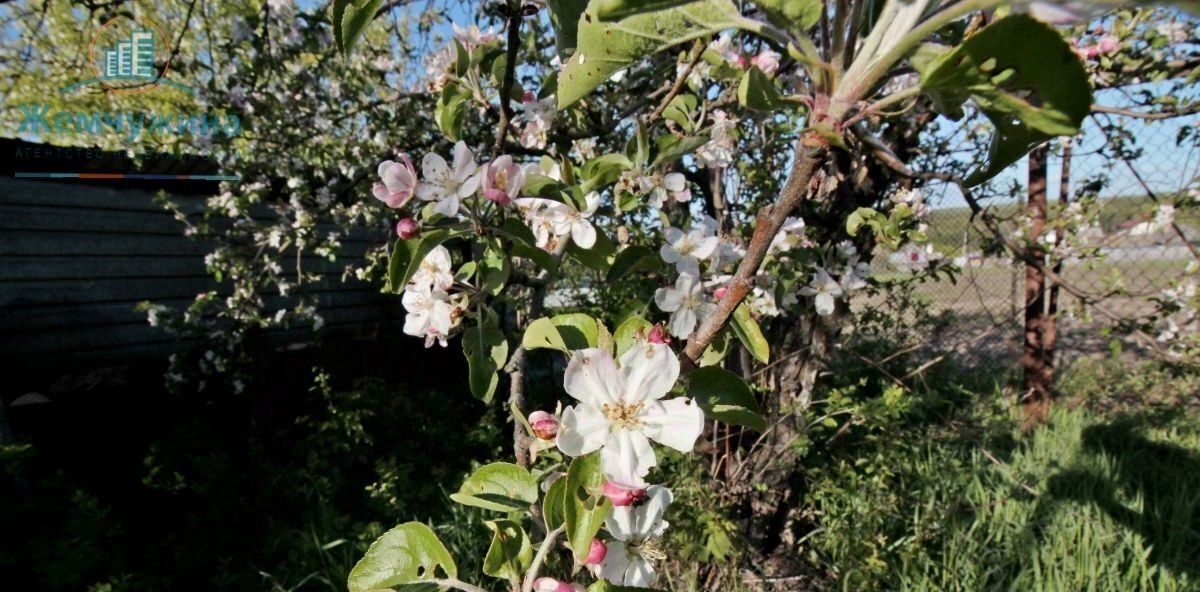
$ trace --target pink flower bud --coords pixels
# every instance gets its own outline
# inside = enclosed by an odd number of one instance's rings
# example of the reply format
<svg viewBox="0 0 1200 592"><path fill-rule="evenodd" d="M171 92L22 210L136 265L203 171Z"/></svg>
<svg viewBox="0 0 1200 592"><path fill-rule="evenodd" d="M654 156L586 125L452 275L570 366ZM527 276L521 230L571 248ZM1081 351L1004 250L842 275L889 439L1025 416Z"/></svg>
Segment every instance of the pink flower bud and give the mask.
<svg viewBox="0 0 1200 592"><path fill-rule="evenodd" d="M671 340L668 332L664 325L660 324L656 324L650 331L647 338L650 343L661 344L670 344Z"/></svg>
<svg viewBox="0 0 1200 592"><path fill-rule="evenodd" d="M620 507L632 505L637 503L645 497L646 493L646 489L627 488L607 480L604 486L603 493L614 505Z"/></svg>
<svg viewBox="0 0 1200 592"><path fill-rule="evenodd" d="M532 412L529 416L528 419L535 435L540 439L549 441L555 439L559 428L559 420L552 414L540 410Z"/></svg>
<svg viewBox="0 0 1200 592"><path fill-rule="evenodd" d="M404 218L397 222L396 227L396 232L399 237L404 240L408 240L417 235L420 231L420 226L418 222L412 218Z"/></svg>
<svg viewBox="0 0 1200 592"><path fill-rule="evenodd" d="M728 287L722 286L714 290L713 294L715 299L719 301L724 298L728 291Z"/></svg>
<svg viewBox="0 0 1200 592"><path fill-rule="evenodd" d="M583 590L582 586L575 585L557 580L553 578L543 577L534 581L534 592L576 592L576 590Z"/></svg>
<svg viewBox="0 0 1200 592"><path fill-rule="evenodd" d="M781 55L775 51L767 49L755 56L751 61L751 63L765 73L770 75L776 72L780 65Z"/></svg>
<svg viewBox="0 0 1200 592"><path fill-rule="evenodd" d="M1099 40L1098 47L1100 52L1104 54L1110 54L1116 52L1120 47L1120 42L1114 35L1105 35Z"/></svg>
<svg viewBox="0 0 1200 592"><path fill-rule="evenodd" d="M531 103L536 101L536 96L531 90L526 90L523 94L521 99L523 103Z"/></svg>
<svg viewBox="0 0 1200 592"><path fill-rule="evenodd" d="M594 538L591 543L587 557L583 564L588 565L600 565L604 560L607 553L607 547L604 542L597 538Z"/></svg>

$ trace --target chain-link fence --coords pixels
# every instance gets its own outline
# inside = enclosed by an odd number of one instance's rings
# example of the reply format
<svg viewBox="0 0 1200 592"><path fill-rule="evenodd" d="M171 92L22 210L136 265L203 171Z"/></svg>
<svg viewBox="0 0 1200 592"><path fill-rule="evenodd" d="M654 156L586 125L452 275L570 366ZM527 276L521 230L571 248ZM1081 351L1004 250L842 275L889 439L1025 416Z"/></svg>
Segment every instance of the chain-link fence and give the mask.
<svg viewBox="0 0 1200 592"><path fill-rule="evenodd" d="M1155 309L1150 299L1179 279L1190 261L1196 261L1195 246L1200 240L1200 216L1185 209L1176 212L1174 225L1163 226L1155 216L1157 203L1170 204L1182 195L1191 195L1200 162L1194 135L1200 116L1146 119L1099 112L1088 119L1080 136L1051 144L1047 180L1051 224L1064 206L1059 197L1065 193L1068 201L1093 200L1094 224L1083 233L1079 247L1092 255L1065 258L1060 275L1088 295L1104 295L1099 304L1109 313L1133 320ZM938 351L958 351L969 363L1006 371L1020 367L1024 306L1024 266L988 248L992 232L972 214L957 189L949 185L929 186L926 195L934 209L928 221L934 249L962 269L956 281L942 280L924 283L919 289L935 310L952 312L953 320L932 345ZM1119 355L1134 358L1147 354L1145 348L1104 328L1113 326L1112 315L1103 318L1068 292L1060 289L1057 340L1058 363L1062 365L1082 356ZM1027 195L1028 164L1024 161L996 180L985 204L1000 216L1011 218L1010 229L1020 228ZM1118 110L1126 108L1120 98L1101 94L1100 101Z"/></svg>

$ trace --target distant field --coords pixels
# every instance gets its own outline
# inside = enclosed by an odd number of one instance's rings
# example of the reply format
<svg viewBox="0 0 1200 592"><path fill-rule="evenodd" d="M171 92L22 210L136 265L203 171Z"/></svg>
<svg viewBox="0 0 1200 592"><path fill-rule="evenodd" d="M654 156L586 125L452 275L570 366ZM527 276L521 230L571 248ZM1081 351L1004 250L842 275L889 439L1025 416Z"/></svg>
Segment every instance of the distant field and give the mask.
<svg viewBox="0 0 1200 592"><path fill-rule="evenodd" d="M978 237L987 230L980 221L971 222L971 212L969 208L965 207L938 208L932 211L929 218L930 238L939 251L951 257L963 254L964 231L973 225L976 230L971 231L967 238L968 244L974 245L978 243ZM1102 202L1101 224L1106 236L1112 233L1124 222L1142 217L1153 210L1153 201L1147 196L1104 198ZM1200 212L1193 210L1177 211L1176 222L1192 228L1200 228ZM1016 202L997 204L990 208L999 215L1006 217L1013 215L1018 206ZM1057 202L1051 202L1051 209L1057 207Z"/></svg>

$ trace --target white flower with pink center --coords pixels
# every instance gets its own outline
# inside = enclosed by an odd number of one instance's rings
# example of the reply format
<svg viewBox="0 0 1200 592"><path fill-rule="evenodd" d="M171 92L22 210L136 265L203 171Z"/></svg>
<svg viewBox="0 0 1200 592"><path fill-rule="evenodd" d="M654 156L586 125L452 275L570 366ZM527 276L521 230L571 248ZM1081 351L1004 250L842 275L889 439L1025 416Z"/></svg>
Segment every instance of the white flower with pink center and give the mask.
<svg viewBox="0 0 1200 592"><path fill-rule="evenodd" d="M375 197L386 204L389 208L396 209L404 206L413 197L418 183L416 171L408 155L400 154L400 162L386 160L379 165L377 172L383 182L374 185L372 190Z"/></svg>
<svg viewBox="0 0 1200 592"><path fill-rule="evenodd" d="M663 400L676 383L681 367L669 346L646 342L633 346L620 357L620 367L608 351L594 347L574 352L565 373L564 389L580 403L564 410L557 442L559 449L569 456L581 456L600 450L602 471L608 480L627 488L645 487L644 477L657 462L650 440L683 452L691 451L703 428L704 414L691 398L681 397Z"/></svg>
<svg viewBox="0 0 1200 592"><path fill-rule="evenodd" d="M589 219L595 212L599 205L600 198L598 193L592 192L584 196L585 209L581 211L567 203L541 198L521 198L514 201L518 208L525 213L526 221L533 232L539 247L549 251L554 251L562 238L570 236L577 246L587 249L595 245L596 231Z"/></svg>
<svg viewBox="0 0 1200 592"><path fill-rule="evenodd" d="M679 203L684 203L691 199L691 192L687 187L686 178L680 173L669 173L665 175L656 174L642 176L637 179L638 187L641 192L649 195L648 205L660 209L669 197Z"/></svg>
<svg viewBox="0 0 1200 592"><path fill-rule="evenodd" d="M798 290L799 294L813 297L816 311L820 316L827 316L833 313L835 309L836 299L843 294L842 286L823 268L818 267L811 282Z"/></svg>
<svg viewBox="0 0 1200 592"><path fill-rule="evenodd" d="M422 161L422 172L425 180L418 184L415 195L421 200L437 202L434 211L448 217L455 216L458 212L461 200L475 194L481 182L477 173L478 168L473 154L464 142L460 141L455 144L452 167L440 155L433 153L426 154Z"/></svg>
<svg viewBox="0 0 1200 592"><path fill-rule="evenodd" d="M511 156L503 155L482 167L482 189L484 197L503 206L509 205L525 185L525 173L522 167L514 163Z"/></svg>

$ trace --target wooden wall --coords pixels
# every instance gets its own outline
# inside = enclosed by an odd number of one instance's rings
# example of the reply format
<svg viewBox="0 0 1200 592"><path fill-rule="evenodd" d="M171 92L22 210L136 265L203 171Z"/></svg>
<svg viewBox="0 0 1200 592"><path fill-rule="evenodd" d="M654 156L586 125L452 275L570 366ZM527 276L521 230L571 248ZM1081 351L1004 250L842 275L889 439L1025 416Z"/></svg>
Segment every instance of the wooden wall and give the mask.
<svg viewBox="0 0 1200 592"><path fill-rule="evenodd" d="M182 225L154 202L151 191L79 184L75 181L51 182L0 177L0 371L11 373L43 373L127 364L165 356L183 346L162 330L149 325L145 314L133 310L138 303L146 300L174 307L186 306L199 292L212 289L225 290L205 274L203 259L207 246L182 236ZM308 292L316 294L329 330L399 323L404 317L397 298L378 294L376 287L359 282L343 283L340 279L341 263L333 266L312 258L305 269L320 269L327 278ZM350 256L359 256L381 238L358 235L344 241ZM203 196L180 196L198 214L203 206ZM306 332L293 332L280 339L310 339Z"/></svg>

